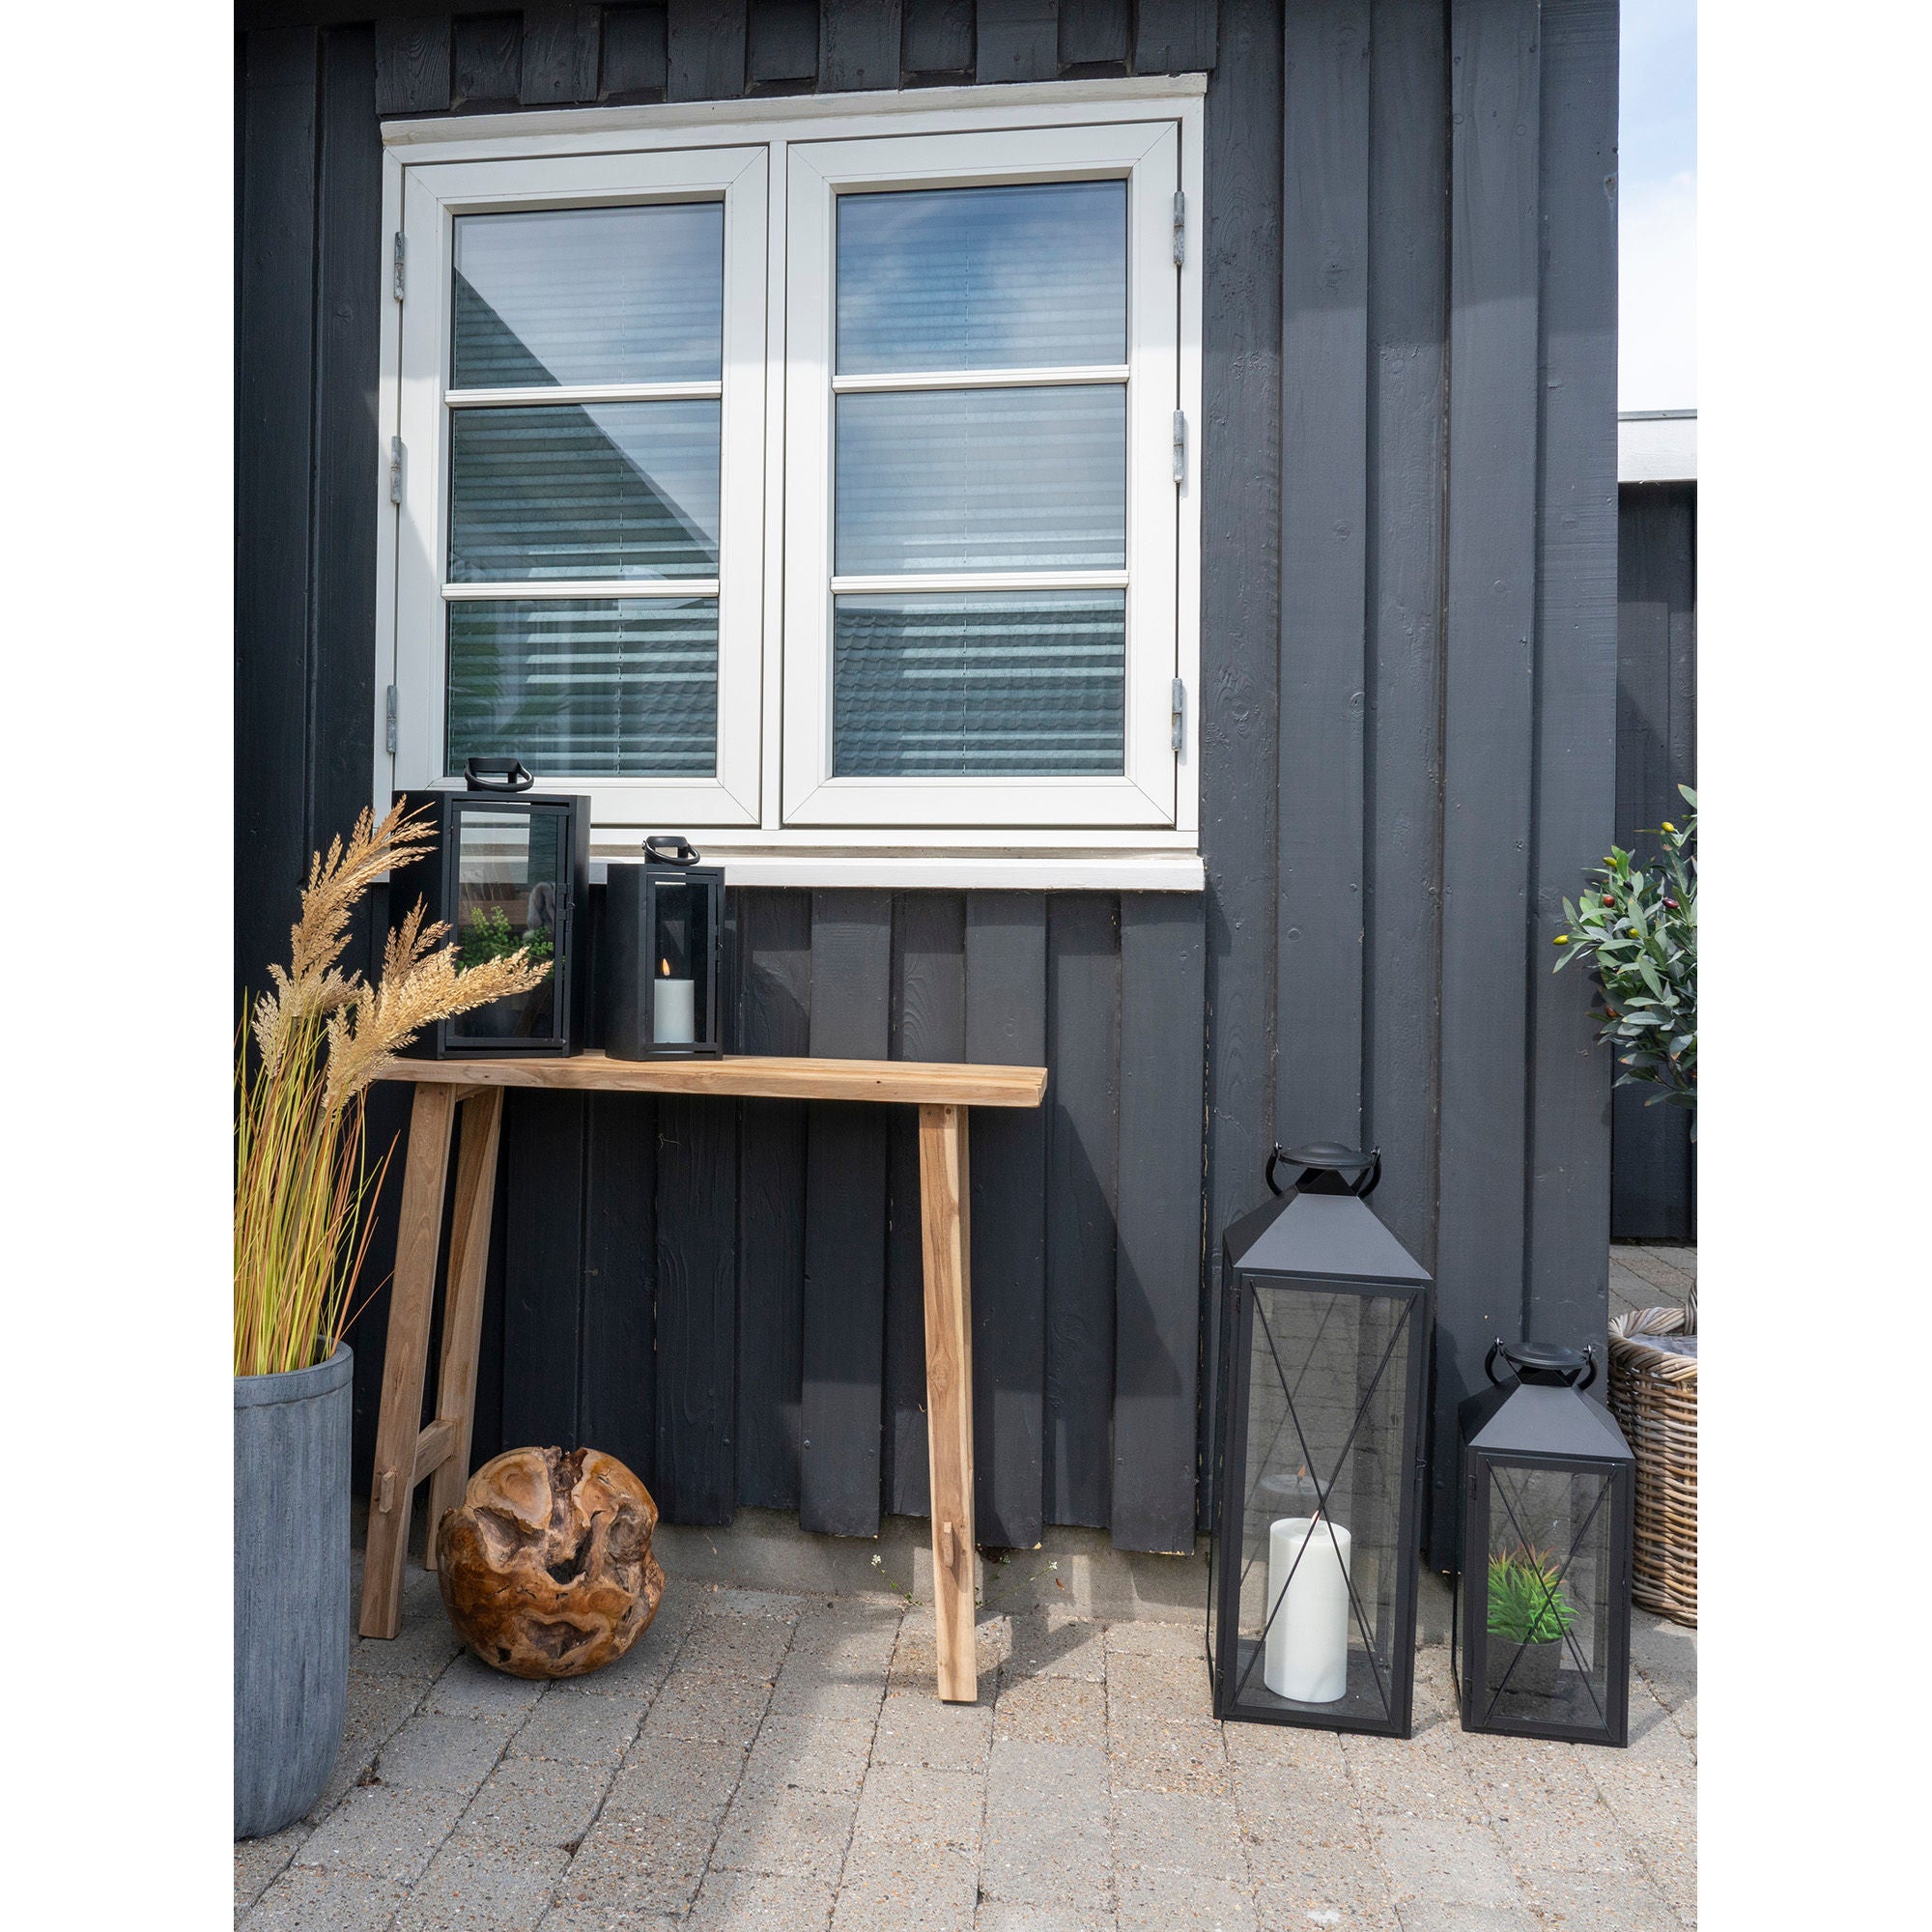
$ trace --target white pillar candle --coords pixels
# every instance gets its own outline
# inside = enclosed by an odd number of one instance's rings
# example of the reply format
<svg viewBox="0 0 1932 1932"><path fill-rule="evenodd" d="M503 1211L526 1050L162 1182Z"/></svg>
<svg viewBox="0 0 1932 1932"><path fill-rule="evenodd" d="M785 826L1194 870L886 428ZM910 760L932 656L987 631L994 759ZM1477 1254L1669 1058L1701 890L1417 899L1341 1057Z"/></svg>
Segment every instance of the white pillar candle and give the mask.
<svg viewBox="0 0 1932 1932"><path fill-rule="evenodd" d="M1326 1703L1342 1699L1348 1686L1349 1576L1351 1542L1349 1530L1320 1518L1286 1518L1271 1523L1267 1599L1272 1613L1265 1639L1264 1676L1267 1688L1278 1695L1300 1702Z"/></svg>
<svg viewBox="0 0 1932 1932"><path fill-rule="evenodd" d="M695 995L693 980L660 978L653 982L653 1042L658 1043L695 1043Z"/></svg>

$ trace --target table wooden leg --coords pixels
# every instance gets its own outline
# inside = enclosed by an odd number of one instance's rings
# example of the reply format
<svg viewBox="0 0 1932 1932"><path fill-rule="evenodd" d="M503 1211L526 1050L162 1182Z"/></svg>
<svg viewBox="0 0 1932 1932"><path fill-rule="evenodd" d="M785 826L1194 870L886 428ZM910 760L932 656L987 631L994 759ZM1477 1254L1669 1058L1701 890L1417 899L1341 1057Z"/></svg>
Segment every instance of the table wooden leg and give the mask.
<svg viewBox="0 0 1932 1932"><path fill-rule="evenodd" d="M451 1126L460 1090L447 1084L421 1084L415 1088L399 1221L396 1266L392 1282L384 1376L371 1494L359 1630L364 1636L394 1637L399 1631L402 1577L410 1521Z"/></svg>
<svg viewBox="0 0 1932 1932"><path fill-rule="evenodd" d="M939 1698L968 1704L977 1700L975 1642L975 1554L968 1144L964 1107L921 1105L920 1137L928 1431Z"/></svg>
<svg viewBox="0 0 1932 1932"><path fill-rule="evenodd" d="M462 1108L453 1224L444 1311L436 1422L451 1425L447 1453L431 1474L425 1568L436 1569L437 1529L445 1512L460 1505L469 1475L478 1352L485 1290L504 1090L493 1086L471 1090Z"/></svg>

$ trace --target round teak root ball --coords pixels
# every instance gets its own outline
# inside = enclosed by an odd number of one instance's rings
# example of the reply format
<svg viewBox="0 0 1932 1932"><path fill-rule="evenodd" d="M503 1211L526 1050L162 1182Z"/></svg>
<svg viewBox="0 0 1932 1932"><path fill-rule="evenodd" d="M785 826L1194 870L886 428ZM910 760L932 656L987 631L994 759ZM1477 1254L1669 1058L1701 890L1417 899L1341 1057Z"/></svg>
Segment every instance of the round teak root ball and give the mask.
<svg viewBox="0 0 1932 1932"><path fill-rule="evenodd" d="M438 1574L442 1600L454 1627L477 1659L525 1680L574 1677L595 1671L620 1658L650 1624L661 1602L665 1578L650 1548L659 1511L646 1489L623 1463L599 1451L523 1448L497 1456L471 1475L461 1507L445 1512L437 1532Z"/></svg>

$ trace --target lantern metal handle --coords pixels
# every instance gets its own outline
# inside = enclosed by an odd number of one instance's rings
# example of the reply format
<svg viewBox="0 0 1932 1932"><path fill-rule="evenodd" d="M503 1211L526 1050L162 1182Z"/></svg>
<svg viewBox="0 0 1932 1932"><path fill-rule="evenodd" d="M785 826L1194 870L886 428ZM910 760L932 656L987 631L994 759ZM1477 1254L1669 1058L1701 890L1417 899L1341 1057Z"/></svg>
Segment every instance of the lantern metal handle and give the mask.
<svg viewBox="0 0 1932 1932"><path fill-rule="evenodd" d="M648 861L684 867L699 864L700 854L683 835L652 835L645 839L643 849Z"/></svg>
<svg viewBox="0 0 1932 1932"><path fill-rule="evenodd" d="M1567 1385L1580 1391L1587 1390L1597 1380L1601 1366L1596 1346L1592 1343L1583 1350L1585 1366L1581 1374ZM1507 1345L1499 1338L1491 1345L1485 1358L1485 1373L1492 1385L1502 1386L1502 1379L1495 1375L1494 1366L1497 1355L1505 1351Z"/></svg>
<svg viewBox="0 0 1932 1932"><path fill-rule="evenodd" d="M467 788L472 792L521 793L529 790L535 782L533 775L515 757L473 757L467 758L464 775Z"/></svg>
<svg viewBox="0 0 1932 1932"><path fill-rule="evenodd" d="M1339 1175L1350 1168L1360 1168L1361 1176L1346 1190L1363 1200L1376 1189L1382 1175L1380 1148L1372 1149L1366 1156L1342 1149L1319 1149L1288 1150L1276 1143L1266 1162L1265 1180L1271 1193L1280 1197L1285 1191L1275 1179L1276 1167L1285 1162L1303 1168L1319 1165ZM1319 1153L1348 1156L1333 1163L1309 1158Z"/></svg>

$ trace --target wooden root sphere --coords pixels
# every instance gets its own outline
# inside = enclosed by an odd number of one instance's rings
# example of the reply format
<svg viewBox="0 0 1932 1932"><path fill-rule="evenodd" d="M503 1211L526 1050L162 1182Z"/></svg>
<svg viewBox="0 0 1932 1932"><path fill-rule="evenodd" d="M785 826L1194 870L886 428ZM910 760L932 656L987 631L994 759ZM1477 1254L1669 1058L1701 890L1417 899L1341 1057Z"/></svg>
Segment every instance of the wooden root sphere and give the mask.
<svg viewBox="0 0 1932 1932"><path fill-rule="evenodd" d="M646 1489L623 1463L599 1451L523 1448L495 1457L470 1477L461 1507L445 1512L436 1535L440 1594L453 1626L476 1657L497 1669L526 1680L584 1676L619 1659L653 1621L666 1580L650 1548L659 1511Z"/></svg>

